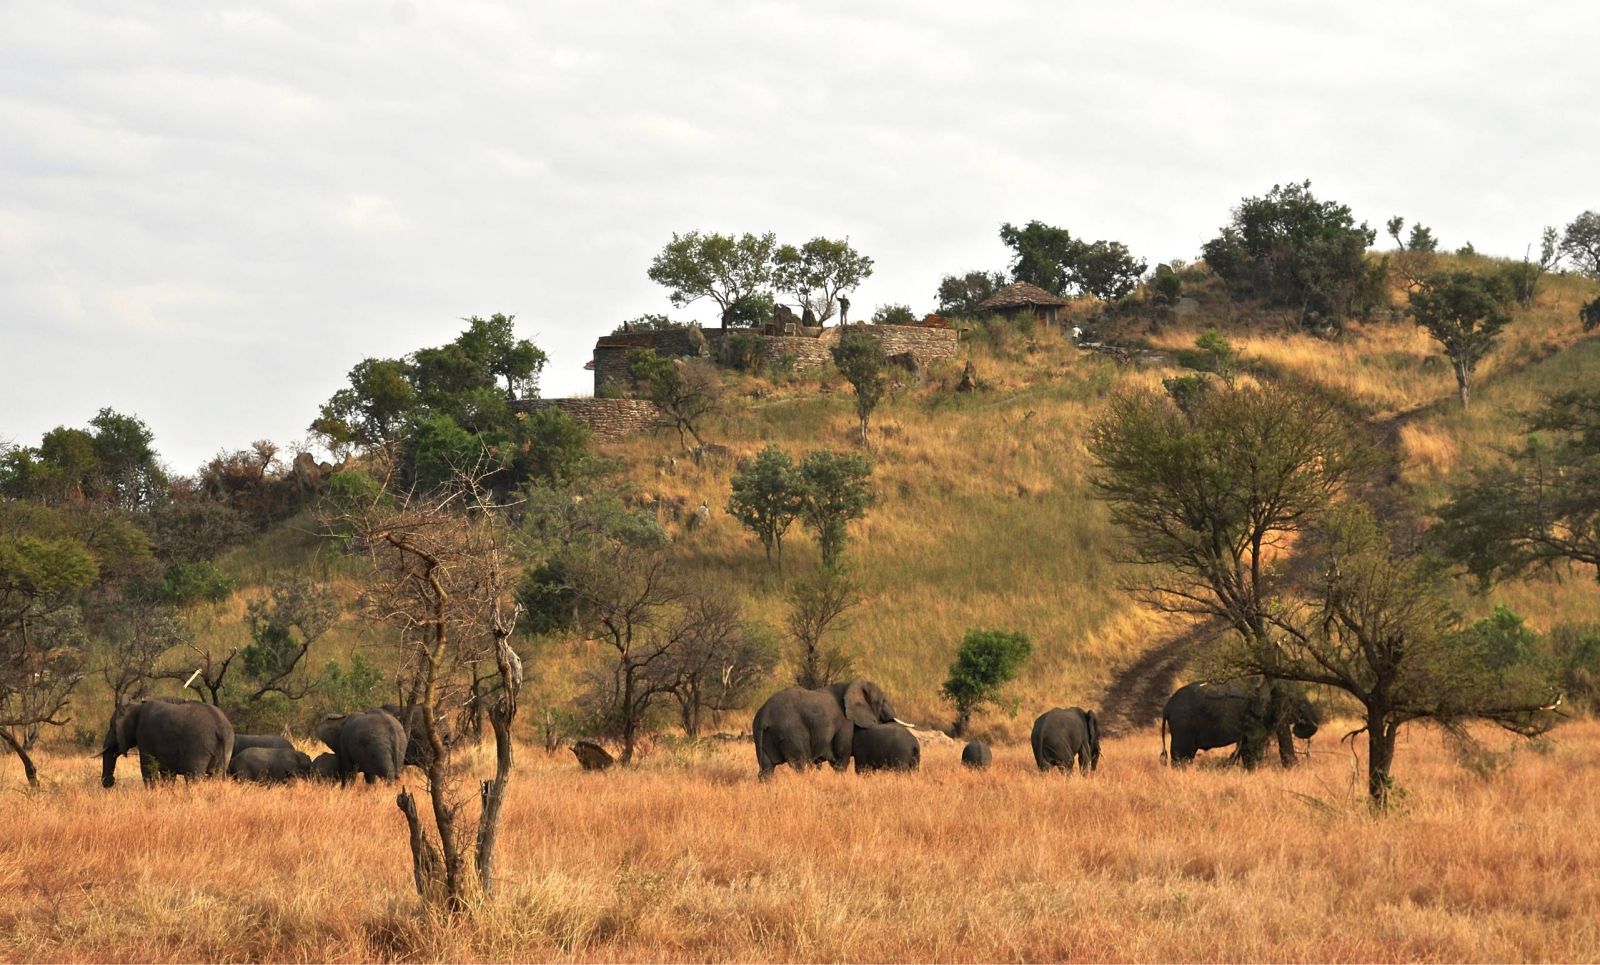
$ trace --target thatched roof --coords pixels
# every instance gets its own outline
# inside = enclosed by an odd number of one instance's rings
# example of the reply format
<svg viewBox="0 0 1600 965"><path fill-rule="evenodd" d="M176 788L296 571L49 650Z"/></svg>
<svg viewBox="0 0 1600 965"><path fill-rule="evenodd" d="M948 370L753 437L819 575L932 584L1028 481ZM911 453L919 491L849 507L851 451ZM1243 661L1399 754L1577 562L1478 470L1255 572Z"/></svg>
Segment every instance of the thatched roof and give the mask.
<svg viewBox="0 0 1600 965"><path fill-rule="evenodd" d="M1027 306L1067 306L1068 301L1030 283L1024 282L1015 282L1000 289L977 306L985 310L995 310Z"/></svg>

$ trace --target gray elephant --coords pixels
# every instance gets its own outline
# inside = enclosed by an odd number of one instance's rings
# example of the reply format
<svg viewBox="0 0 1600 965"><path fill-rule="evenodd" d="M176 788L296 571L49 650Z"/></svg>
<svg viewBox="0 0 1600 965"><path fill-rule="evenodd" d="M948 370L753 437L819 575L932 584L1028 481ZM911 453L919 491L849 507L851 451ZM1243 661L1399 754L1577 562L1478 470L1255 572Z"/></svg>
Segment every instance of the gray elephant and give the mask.
<svg viewBox="0 0 1600 965"><path fill-rule="evenodd" d="M1235 757L1249 769L1262 762L1269 739L1278 741L1281 762L1288 768L1296 763L1291 735L1307 740L1316 733L1321 720L1300 686L1289 682L1252 677L1215 683L1193 683L1180 688L1167 702L1162 717L1162 759L1178 767L1194 759L1196 751L1236 745ZM1168 730L1171 734L1170 758L1167 743Z"/></svg>
<svg viewBox="0 0 1600 965"><path fill-rule="evenodd" d="M229 767L229 774L237 779L265 783L280 783L310 776L312 763L308 755L297 750L272 747L249 747L240 751L232 757Z"/></svg>
<svg viewBox="0 0 1600 965"><path fill-rule="evenodd" d="M234 733L231 724L221 710L209 704L172 698L156 698L123 705L117 708L111 719L101 753L103 765L102 783L105 788L114 787L116 762L131 749L139 748L142 774L147 785L153 784L158 773L169 780L181 775L187 780L225 774L230 760Z"/></svg>
<svg viewBox="0 0 1600 965"><path fill-rule="evenodd" d="M236 757L243 750L251 748L269 748L294 751L294 745L285 737L278 735L263 735L235 734L232 749L232 756Z"/></svg>
<svg viewBox="0 0 1600 965"><path fill-rule="evenodd" d="M967 743L963 749L961 761L964 766L975 769L985 769L990 765L992 758L991 750L986 743L980 740L974 740Z"/></svg>
<svg viewBox="0 0 1600 965"><path fill-rule="evenodd" d="M341 784L347 782L359 771L367 783L396 780L403 768L406 739L405 730L397 718L380 708L373 708L365 711L324 716L316 728L317 735L336 755Z"/></svg>
<svg viewBox="0 0 1600 965"><path fill-rule="evenodd" d="M381 708L399 720L405 729L407 737L403 764L426 768L433 757L431 745L426 734L425 715L419 705L404 706L395 704L384 704ZM447 749L453 741L453 737L442 718L436 721L436 728Z"/></svg>
<svg viewBox="0 0 1600 965"><path fill-rule="evenodd" d="M838 683L816 689L790 687L770 697L758 710L752 722L752 732L757 754L760 780L768 780L777 766L786 763L801 772L825 761L841 772L847 767L852 755L853 739L857 729L896 721L895 712L881 689L870 681L859 679L846 683Z"/></svg>
<svg viewBox="0 0 1600 965"><path fill-rule="evenodd" d="M852 738L852 755L855 761L855 770L857 774L879 770L915 771L920 767L921 751L920 743L910 730L898 723L888 723L857 729Z"/></svg>
<svg viewBox="0 0 1600 965"><path fill-rule="evenodd" d="M337 756L332 753L322 753L311 761L309 776L312 780L331 782L341 780Z"/></svg>
<svg viewBox="0 0 1600 965"><path fill-rule="evenodd" d="M1070 771L1075 763L1082 774L1096 770L1101 754L1098 721L1093 712L1078 707L1053 709L1038 717L1032 730L1031 741L1036 764L1041 771L1056 768Z"/></svg>

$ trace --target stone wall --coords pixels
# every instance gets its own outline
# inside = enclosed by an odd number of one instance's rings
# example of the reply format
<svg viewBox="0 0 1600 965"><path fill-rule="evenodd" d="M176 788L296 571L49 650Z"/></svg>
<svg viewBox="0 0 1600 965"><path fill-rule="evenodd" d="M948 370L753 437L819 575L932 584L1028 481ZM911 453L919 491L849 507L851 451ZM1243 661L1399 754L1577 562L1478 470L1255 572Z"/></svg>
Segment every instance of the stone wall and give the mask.
<svg viewBox="0 0 1600 965"><path fill-rule="evenodd" d="M515 404L519 411L531 412L547 408L556 408L589 427L598 440L613 440L633 432L650 430L658 424L659 411L652 401L637 399L570 398L524 400Z"/></svg>
<svg viewBox="0 0 1600 965"><path fill-rule="evenodd" d="M666 357L702 357L712 354L705 334L699 328L686 327L658 331L621 333L604 336L597 340L593 354L594 388L596 396L601 395L609 388L625 389L633 384L628 365L628 355L636 349L649 348Z"/></svg>
<svg viewBox="0 0 1600 965"><path fill-rule="evenodd" d="M683 329L604 336L596 342L592 363L596 396L631 386L632 380L628 370L628 354L636 348L651 348L666 357L718 357L722 341L734 330L713 329ZM954 329L913 325L865 325L851 326L866 332L881 341L886 356L910 352L922 364L958 357L958 334ZM818 337L786 336L762 336L764 357L769 364L791 356L797 369L815 368L826 364L843 329L836 326L824 329Z"/></svg>
<svg viewBox="0 0 1600 965"><path fill-rule="evenodd" d="M880 341L887 356L910 352L923 364L936 360L951 359L958 357L959 332L950 328L935 328L912 325L867 325L866 330Z"/></svg>

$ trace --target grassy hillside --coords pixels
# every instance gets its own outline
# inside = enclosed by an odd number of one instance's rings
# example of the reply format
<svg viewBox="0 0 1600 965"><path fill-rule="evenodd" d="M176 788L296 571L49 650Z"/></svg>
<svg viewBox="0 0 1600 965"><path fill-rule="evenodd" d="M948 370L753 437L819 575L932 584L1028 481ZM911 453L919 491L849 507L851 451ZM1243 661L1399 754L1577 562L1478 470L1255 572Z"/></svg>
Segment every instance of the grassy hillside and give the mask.
<svg viewBox="0 0 1600 965"><path fill-rule="evenodd" d="M1004 741L1024 738L1036 712L1052 705L1097 705L1113 674L1182 624L1134 604L1122 586L1131 573L1115 559L1119 536L1088 489L1084 434L1112 392L1158 388L1170 365L1126 365L1079 349L1057 332L996 326L967 333L963 359L900 387L874 416L875 481L881 499L854 533L846 555L866 597L839 636L861 672L883 683L906 718L943 726L952 714L937 693L960 637L969 626L1021 629L1034 640L1034 655L1008 693L1016 705L977 717L978 732ZM1582 383L1600 371L1600 338L1581 333L1575 308L1594 293L1592 281L1553 276L1531 310L1521 311L1479 373L1473 408L1460 412L1450 371L1425 333L1400 318L1353 326L1336 343L1239 317L1215 287L1199 289L1201 312L1178 323L1151 313L1119 317L1113 334L1165 350L1187 347L1201 330L1218 327L1265 378L1277 373L1318 382L1342 393L1370 419L1393 427L1402 455L1404 484L1419 513L1439 501L1448 480L1515 441L1517 416L1545 392ZM681 453L675 435L637 436L602 446L640 502L679 507L662 513L693 579L739 595L751 616L781 626L785 581L818 565L815 547L798 525L790 533L783 578L768 566L758 543L725 512L735 460L771 442L797 454L814 447L853 448L857 443L851 389L836 373L770 379L729 374L726 405L703 434L731 449L734 457L702 467ZM309 516L293 520L220 561L242 587L231 601L194 613L196 629L219 651L248 642L242 619L247 601L261 595L276 573L308 570L333 581L351 601L357 593L353 565L328 550ZM1548 574L1504 585L1481 597L1463 580L1457 602L1473 615L1505 602L1542 630L1558 622L1600 618L1591 581ZM532 661L540 703L564 700L583 652L569 645L546 644ZM379 633L349 615L319 645L315 666L364 649L382 659ZM967 358L974 363L984 390L960 394L952 389ZM91 688L79 703L88 720L103 719L102 699ZM710 511L709 524L691 530L686 517L703 502Z"/></svg>

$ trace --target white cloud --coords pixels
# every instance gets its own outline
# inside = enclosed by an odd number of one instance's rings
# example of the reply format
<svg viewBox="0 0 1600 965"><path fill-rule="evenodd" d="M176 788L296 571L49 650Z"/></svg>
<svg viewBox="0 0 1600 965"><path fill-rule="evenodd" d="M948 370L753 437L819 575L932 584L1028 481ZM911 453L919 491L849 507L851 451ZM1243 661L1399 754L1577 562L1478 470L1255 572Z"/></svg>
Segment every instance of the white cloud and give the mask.
<svg viewBox="0 0 1600 965"><path fill-rule="evenodd" d="M858 310L891 301L927 307L941 273L1004 264L997 224L1036 218L1127 243L1150 260L1193 256L1241 196L1304 177L1375 225L1396 212L1432 224L1446 243L1516 254L1541 228L1599 204L1588 184L1600 134L1588 119L1600 68L1590 49L1600 13L1576 4L1527 9L1478 3L1307 5L859 3L552 2L529 5L380 0L356 5L167 3L117 7L70 0L0 6L0 352L28 360L0 388L0 434L26 439L109 404L141 412L177 467L259 437L295 439L355 361L449 340L463 315L511 311L552 355L547 391L579 389L591 339L623 318L668 307L643 271L670 232L696 228L850 236L879 266L855 300Z"/></svg>

